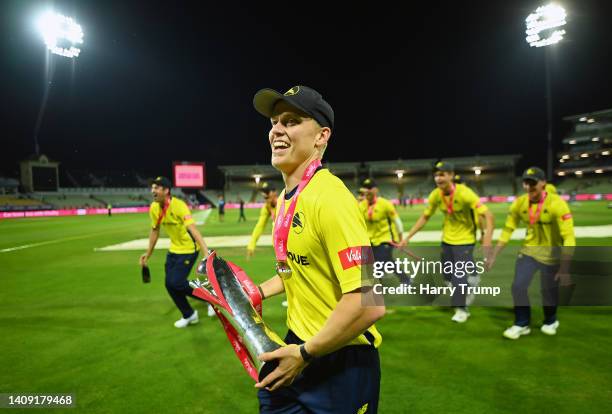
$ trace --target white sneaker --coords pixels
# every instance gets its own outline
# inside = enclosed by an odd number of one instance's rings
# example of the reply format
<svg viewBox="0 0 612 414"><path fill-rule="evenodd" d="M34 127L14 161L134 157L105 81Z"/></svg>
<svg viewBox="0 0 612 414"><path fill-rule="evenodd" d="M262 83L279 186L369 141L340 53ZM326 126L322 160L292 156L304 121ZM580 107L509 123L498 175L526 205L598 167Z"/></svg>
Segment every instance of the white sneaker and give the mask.
<svg viewBox="0 0 612 414"><path fill-rule="evenodd" d="M198 314L197 310L194 310L193 314L188 318L182 318L178 320L173 325L177 328L184 328L191 324L195 324L199 322Z"/></svg>
<svg viewBox="0 0 612 414"><path fill-rule="evenodd" d="M458 323L465 323L470 315L470 313L465 310L460 308L455 308L455 313L451 320Z"/></svg>
<svg viewBox="0 0 612 414"><path fill-rule="evenodd" d="M541 332L547 335L556 335L556 332L559 325L559 321L558 320L550 324L543 324L541 328Z"/></svg>
<svg viewBox="0 0 612 414"><path fill-rule="evenodd" d="M516 325L513 325L505 330L503 333L503 336L509 339L515 340L519 338L520 336L527 335L530 333L530 328L527 326L524 327Z"/></svg>
<svg viewBox="0 0 612 414"><path fill-rule="evenodd" d="M208 317L212 317L216 315L216 314L212 306L212 305L209 304L208 307L208 311L207 313Z"/></svg>
<svg viewBox="0 0 612 414"><path fill-rule="evenodd" d="M280 304L284 307L288 307L288 303L287 300L285 300Z"/></svg>

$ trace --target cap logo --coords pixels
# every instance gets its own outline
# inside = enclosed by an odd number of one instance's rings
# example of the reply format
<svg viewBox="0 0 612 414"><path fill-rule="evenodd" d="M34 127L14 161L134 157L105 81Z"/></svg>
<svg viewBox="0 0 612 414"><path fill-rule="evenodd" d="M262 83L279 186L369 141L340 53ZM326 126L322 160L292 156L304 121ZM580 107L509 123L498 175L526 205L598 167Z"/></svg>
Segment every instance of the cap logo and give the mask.
<svg viewBox="0 0 612 414"><path fill-rule="evenodd" d="M443 162L439 162L436 164L436 168L439 168L444 166L444 163Z"/></svg>
<svg viewBox="0 0 612 414"><path fill-rule="evenodd" d="M531 168L527 170L527 174L531 175L535 174L535 173L534 169Z"/></svg>
<svg viewBox="0 0 612 414"><path fill-rule="evenodd" d="M161 178L163 177L159 176L156 178L156 181L159 180L163 179Z"/></svg>
<svg viewBox="0 0 612 414"><path fill-rule="evenodd" d="M294 86L286 92L285 91L284 96L292 96L298 94L300 90L299 86Z"/></svg>

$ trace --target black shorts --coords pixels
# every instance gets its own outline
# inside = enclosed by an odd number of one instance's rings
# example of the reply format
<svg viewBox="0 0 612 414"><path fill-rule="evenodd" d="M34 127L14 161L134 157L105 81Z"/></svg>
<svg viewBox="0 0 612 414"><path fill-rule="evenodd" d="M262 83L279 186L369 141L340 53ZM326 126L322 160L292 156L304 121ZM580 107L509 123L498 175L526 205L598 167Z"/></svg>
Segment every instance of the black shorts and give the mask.
<svg viewBox="0 0 612 414"><path fill-rule="evenodd" d="M292 385L284 387L272 392L263 389L258 392L260 407L260 413L271 414L307 413L338 414L377 413L380 387L380 364L378 351L374 346L362 345L349 345L322 357L314 359L294 381ZM290 330L285 339L286 344L299 344L304 343Z"/></svg>

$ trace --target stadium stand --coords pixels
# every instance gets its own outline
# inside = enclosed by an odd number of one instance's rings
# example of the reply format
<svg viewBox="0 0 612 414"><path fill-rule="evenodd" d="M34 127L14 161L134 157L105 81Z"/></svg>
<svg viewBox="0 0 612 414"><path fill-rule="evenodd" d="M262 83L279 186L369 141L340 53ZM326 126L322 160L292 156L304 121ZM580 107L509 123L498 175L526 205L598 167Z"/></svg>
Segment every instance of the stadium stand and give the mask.
<svg viewBox="0 0 612 414"><path fill-rule="evenodd" d="M11 211L34 210L49 208L50 204L46 204L39 200L29 198L24 195L0 195L0 211Z"/></svg>
<svg viewBox="0 0 612 414"><path fill-rule="evenodd" d="M555 173L557 177L567 177L574 176L578 178L585 176L593 177L600 175L609 177L612 173L612 108L594 112L569 116L562 119L573 124L573 129L563 141L563 150L558 153L558 163ZM584 182L577 181L575 185L569 184L574 181L565 180L566 185L576 191L581 187L589 188L595 186Z"/></svg>
<svg viewBox="0 0 612 414"><path fill-rule="evenodd" d="M367 177L375 178L378 184L380 193L387 198L411 197L420 198L426 197L431 191L434 185L431 173L433 166L439 159L423 159L403 160L336 163L324 162L324 166L341 178L350 190L354 193L358 192L360 182ZM481 194L487 196L516 194L517 188L515 173L516 162L521 158L519 154L450 158L444 159L455 164L458 173L466 177L466 182ZM249 191L256 196L253 190L258 188L254 178L259 177L260 182L271 181L277 183L277 188L282 188L280 174L272 166L244 165L242 166L219 166L220 170L224 173L225 179L224 193L231 198L234 194L242 196L246 202Z"/></svg>

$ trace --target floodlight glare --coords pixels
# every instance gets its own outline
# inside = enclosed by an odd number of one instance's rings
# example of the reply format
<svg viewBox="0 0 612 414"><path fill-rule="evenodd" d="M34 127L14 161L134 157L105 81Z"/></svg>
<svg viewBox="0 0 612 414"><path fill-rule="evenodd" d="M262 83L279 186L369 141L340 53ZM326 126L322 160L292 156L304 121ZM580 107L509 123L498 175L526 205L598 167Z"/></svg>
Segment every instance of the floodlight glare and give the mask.
<svg viewBox="0 0 612 414"><path fill-rule="evenodd" d="M566 12L564 8L558 5L551 4L537 8L535 12L530 14L526 19L527 35L526 40L531 47L541 47L551 45L557 43L562 40L566 31L560 28L566 24Z"/></svg>
<svg viewBox="0 0 612 414"><path fill-rule="evenodd" d="M49 51L55 54L70 58L74 58L79 56L81 50L76 45L83 44L83 32L81 26L75 22L72 18L61 15L51 11L48 11L41 16L37 23L37 27L40 32Z"/></svg>

